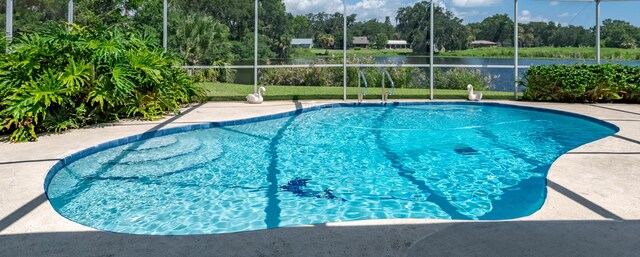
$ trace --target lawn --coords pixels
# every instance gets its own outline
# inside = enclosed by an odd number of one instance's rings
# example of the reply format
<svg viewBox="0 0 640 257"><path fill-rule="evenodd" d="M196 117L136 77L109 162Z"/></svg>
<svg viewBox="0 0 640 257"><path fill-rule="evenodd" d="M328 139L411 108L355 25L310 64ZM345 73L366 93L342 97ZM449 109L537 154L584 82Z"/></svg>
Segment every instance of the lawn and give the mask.
<svg viewBox="0 0 640 257"><path fill-rule="evenodd" d="M321 99L343 99L343 87L337 87L292 86L266 86L267 90L265 97L266 100L298 100ZM247 94L253 93L253 86L249 85L220 83L202 83L208 94L208 100L244 101ZM394 95L389 97L390 100L397 99L428 99L430 93L428 89L413 89L397 88ZM455 99L459 100L466 99L467 95L467 90L435 89L434 94L434 98L439 99ZM507 92L484 91L484 99L505 99L509 100L513 99L513 93ZM365 99L380 99L381 93L381 88L370 88ZM357 88L351 87L347 87L347 93L348 99L357 99Z"/></svg>
<svg viewBox="0 0 640 257"><path fill-rule="evenodd" d="M531 47L527 48L519 48L519 58L563 59L594 60L596 53L596 49L592 47ZM514 54L514 48L510 47L493 47L489 48L477 48L458 51L444 52L437 54L442 57L473 57L496 58L513 58ZM613 60L640 60L640 49L601 48L601 58Z"/></svg>
<svg viewBox="0 0 640 257"><path fill-rule="evenodd" d="M596 51L594 47L525 47L519 49L519 58L554 59L591 60L595 59ZM494 58L513 58L514 54L514 47L492 47L490 48L476 48L457 51L450 51L437 53L437 57L471 57ZM417 55L413 53L411 49L375 49L368 48L359 50L351 49L347 50L347 56L352 57L356 56L363 57L406 56L424 56L424 54ZM640 60L640 49L601 48L601 58L607 60ZM325 49L297 49L292 54L292 58L306 58L327 56L342 57L342 50L328 50L328 55L324 55Z"/></svg>

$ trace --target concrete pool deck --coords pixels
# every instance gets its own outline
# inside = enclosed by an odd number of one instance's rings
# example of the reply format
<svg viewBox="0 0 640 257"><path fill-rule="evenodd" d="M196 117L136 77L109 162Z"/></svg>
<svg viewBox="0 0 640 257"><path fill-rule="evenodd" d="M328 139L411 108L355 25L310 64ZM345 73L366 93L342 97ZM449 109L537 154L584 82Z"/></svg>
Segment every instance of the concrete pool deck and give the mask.
<svg viewBox="0 0 640 257"><path fill-rule="evenodd" d="M508 221L486 222L463 222L440 220L381 220L335 223L227 234L194 236L143 236L119 234L99 231L69 221L55 212L44 195L43 182L48 171L57 161L73 153L111 140L159 129L206 122L232 120L290 111L300 108L343 101L303 101L297 102L275 101L257 105L234 102L211 102L187 108L181 115L154 122L126 121L70 131L63 134L41 136L38 142L17 144L0 143L0 256L455 256L640 256L640 105L530 103L526 102L496 101L500 103L547 108L583 114L612 123L622 129L615 135L577 148L559 158L550 169L548 179L548 198L542 209L529 217Z"/></svg>

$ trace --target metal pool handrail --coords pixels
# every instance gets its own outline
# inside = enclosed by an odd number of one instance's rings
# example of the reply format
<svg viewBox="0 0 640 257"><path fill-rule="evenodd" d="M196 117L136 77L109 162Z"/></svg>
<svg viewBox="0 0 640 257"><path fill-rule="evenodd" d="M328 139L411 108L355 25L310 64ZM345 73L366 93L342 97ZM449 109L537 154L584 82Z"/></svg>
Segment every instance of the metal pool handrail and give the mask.
<svg viewBox="0 0 640 257"><path fill-rule="evenodd" d="M361 101L363 100L363 97L367 95L368 91L368 85L365 74L364 73L361 69L359 69L358 76L358 100ZM365 87L364 89L364 93L360 93L361 78L364 83Z"/></svg>
<svg viewBox="0 0 640 257"><path fill-rule="evenodd" d="M385 91L385 73L386 75L386 76L391 83L392 89L391 88L391 93L388 95L393 95L395 91L395 84L393 80L390 75L386 69L382 69L382 101L387 101L387 97L388 97L387 93Z"/></svg>

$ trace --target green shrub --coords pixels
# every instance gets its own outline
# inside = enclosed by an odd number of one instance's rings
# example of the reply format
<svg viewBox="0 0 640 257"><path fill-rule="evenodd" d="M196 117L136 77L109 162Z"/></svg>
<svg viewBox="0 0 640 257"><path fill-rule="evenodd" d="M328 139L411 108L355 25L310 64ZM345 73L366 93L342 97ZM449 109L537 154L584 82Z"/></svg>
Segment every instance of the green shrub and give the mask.
<svg viewBox="0 0 640 257"><path fill-rule="evenodd" d="M147 36L123 31L114 28L98 31L74 25L66 26L55 24L39 33L25 34L14 40L11 52L0 57L0 126L3 133L12 133L10 140L16 142L36 140L38 132L52 131L57 132L67 129L81 127L91 123L106 121L127 117L143 117L147 119L158 119L167 112L177 112L181 104L191 102L205 95L203 89L193 84L192 80L184 70L177 68L183 61L175 55L165 52L157 45L156 40Z"/></svg>
<svg viewBox="0 0 640 257"><path fill-rule="evenodd" d="M261 84L270 85L293 86L343 86L343 72L342 68L328 68L306 67L304 68L272 69L263 69L259 79ZM436 67L434 76L436 88L443 89L461 89L466 90L468 84L472 84L476 90L488 90L494 77L483 75L480 70L476 69L455 68L444 71ZM414 67L400 67L383 68L389 72L397 88L423 88L427 87L428 81L428 71ZM382 82L382 71L378 68L373 67L357 68L351 67L347 69L347 86L355 88L358 84L358 70L363 71L370 87L380 87ZM347 60L349 64L375 64L374 57L354 57ZM312 64L341 64L343 59L337 58L322 58L314 60Z"/></svg>
<svg viewBox="0 0 640 257"><path fill-rule="evenodd" d="M359 51L361 50L361 47L354 47L354 49L352 50Z"/></svg>
<svg viewBox="0 0 640 257"><path fill-rule="evenodd" d="M268 85L296 86L343 86L343 68L330 68L306 67L304 68L272 69L262 69L260 77L260 83ZM425 83L426 79L424 72L417 68L410 68L394 67L392 68L387 68L395 83L396 87L408 88L419 87ZM361 69L365 74L369 86L376 87L380 87L382 75L380 69L369 67ZM358 68L347 68L347 85L353 87L357 86L358 76ZM313 65L322 64L342 64L342 58L320 58L313 61ZM371 57L362 58L354 57L348 60L348 63L372 64L376 61Z"/></svg>
<svg viewBox="0 0 640 257"><path fill-rule="evenodd" d="M487 90L491 85L493 78L492 76L486 76L482 74L480 70L476 69L460 68L455 68L445 71L436 68L434 71L435 87L441 89L462 89L466 90L469 84L473 85L475 90Z"/></svg>
<svg viewBox="0 0 640 257"><path fill-rule="evenodd" d="M523 96L525 100L534 101L548 101L577 103L592 102L625 102L640 103L640 67L614 64L606 64L602 65L563 65L535 66L530 68L525 74L524 79L520 82L525 88Z"/></svg>

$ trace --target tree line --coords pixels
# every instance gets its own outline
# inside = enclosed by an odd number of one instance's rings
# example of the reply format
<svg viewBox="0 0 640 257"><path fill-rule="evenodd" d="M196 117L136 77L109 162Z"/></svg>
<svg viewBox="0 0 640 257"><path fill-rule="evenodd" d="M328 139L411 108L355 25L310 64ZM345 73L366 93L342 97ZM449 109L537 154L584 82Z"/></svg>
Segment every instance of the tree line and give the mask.
<svg viewBox="0 0 640 257"><path fill-rule="evenodd" d="M595 27L587 28L580 26L568 25L564 25L552 22L531 22L524 24L519 24L518 35L519 46L524 47L538 47L542 46L563 47L591 47L595 46L596 36ZM471 23L466 26L472 39L479 39L492 41L508 45L513 46L513 34L514 22L505 14L497 14L477 23ZM620 20L605 19L601 27L601 41L603 47L620 48L636 48L638 43L640 43L640 28L634 26L628 22Z"/></svg>
<svg viewBox="0 0 640 257"><path fill-rule="evenodd" d="M186 64L218 64L253 58L254 43L254 1L202 0L172 0L169 7L169 48L178 52L185 57ZM343 13L312 13L304 15L295 15L288 13L282 0L260 0L259 15L259 41L258 50L260 58L288 58L295 54L291 44L292 38L312 38L317 46L325 48L341 48L345 39L343 32ZM76 2L74 22L81 25L90 26L97 29L112 27L119 27L123 29L141 31L159 42L162 38L162 1L152 0L86 0ZM383 21L376 20L358 21L356 13L347 16L347 43L350 47L354 36L368 36L372 48L384 48L388 39L406 39L415 53L426 53L429 47L429 2L424 1L398 9L394 26L389 16ZM473 40L489 40L504 46L512 46L514 22L505 14L496 14L480 22L466 24L447 9L437 6L435 10L435 31L434 46L437 51L461 50L469 48ZM519 25L519 45L525 47L551 46L558 47L586 47L595 45L595 29L549 22L532 22ZM67 0L22 0L14 2L14 30L16 34L38 31L47 21L65 21ZM606 19L602 25L602 43L604 47L635 48L640 41L640 29L625 21ZM0 20L4 26L4 13ZM0 8L6 9L2 0Z"/></svg>

